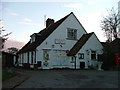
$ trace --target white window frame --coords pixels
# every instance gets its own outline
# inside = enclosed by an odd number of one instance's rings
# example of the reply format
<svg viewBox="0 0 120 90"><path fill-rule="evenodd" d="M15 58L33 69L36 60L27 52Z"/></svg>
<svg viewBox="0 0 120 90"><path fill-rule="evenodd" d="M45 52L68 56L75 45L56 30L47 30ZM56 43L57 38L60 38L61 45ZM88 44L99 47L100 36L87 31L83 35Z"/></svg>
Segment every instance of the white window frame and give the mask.
<svg viewBox="0 0 120 90"><path fill-rule="evenodd" d="M84 59L84 53L78 53L78 58L80 59Z"/></svg>
<svg viewBox="0 0 120 90"><path fill-rule="evenodd" d="M77 38L77 29L69 28L67 28L67 39L72 40L76 40Z"/></svg>

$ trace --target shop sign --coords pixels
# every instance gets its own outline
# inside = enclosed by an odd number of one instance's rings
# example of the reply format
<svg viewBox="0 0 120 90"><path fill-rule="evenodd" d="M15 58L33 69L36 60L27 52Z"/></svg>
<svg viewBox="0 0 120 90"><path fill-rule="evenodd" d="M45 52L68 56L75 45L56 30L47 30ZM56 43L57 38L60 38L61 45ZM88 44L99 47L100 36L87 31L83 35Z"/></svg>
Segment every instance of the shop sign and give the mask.
<svg viewBox="0 0 120 90"><path fill-rule="evenodd" d="M65 39L55 39L55 44L65 44Z"/></svg>

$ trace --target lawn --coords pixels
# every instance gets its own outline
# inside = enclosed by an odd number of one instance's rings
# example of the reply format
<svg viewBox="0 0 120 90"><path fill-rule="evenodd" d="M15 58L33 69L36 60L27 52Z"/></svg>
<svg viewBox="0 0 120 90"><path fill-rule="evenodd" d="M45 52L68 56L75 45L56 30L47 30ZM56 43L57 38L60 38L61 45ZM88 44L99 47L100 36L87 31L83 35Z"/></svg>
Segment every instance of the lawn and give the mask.
<svg viewBox="0 0 120 90"><path fill-rule="evenodd" d="M3 70L2 73L2 81L9 79L17 75L17 73L13 72L8 72L5 70Z"/></svg>

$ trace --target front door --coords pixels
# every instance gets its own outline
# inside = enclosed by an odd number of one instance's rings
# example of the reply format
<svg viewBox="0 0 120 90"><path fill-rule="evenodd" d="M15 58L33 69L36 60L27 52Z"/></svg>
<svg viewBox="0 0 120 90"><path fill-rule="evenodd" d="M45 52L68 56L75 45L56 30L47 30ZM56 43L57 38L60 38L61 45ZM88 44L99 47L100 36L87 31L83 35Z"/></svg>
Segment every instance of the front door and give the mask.
<svg viewBox="0 0 120 90"><path fill-rule="evenodd" d="M84 69L85 67L85 62L80 62L80 69Z"/></svg>

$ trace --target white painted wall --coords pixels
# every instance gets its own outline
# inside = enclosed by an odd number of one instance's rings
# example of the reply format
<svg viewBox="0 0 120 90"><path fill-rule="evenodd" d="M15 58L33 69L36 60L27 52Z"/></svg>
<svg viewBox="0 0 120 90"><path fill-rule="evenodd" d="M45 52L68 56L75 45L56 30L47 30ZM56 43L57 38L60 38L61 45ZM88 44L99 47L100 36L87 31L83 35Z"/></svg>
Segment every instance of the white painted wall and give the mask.
<svg viewBox="0 0 120 90"><path fill-rule="evenodd" d="M74 16L72 13L61 25L57 27L55 31L45 40L43 42L40 46L37 47L38 52L37 55L37 60L39 61L43 60L43 49L52 49L52 45L54 45L54 49L63 50L70 50L77 41L78 40L69 40L65 39L67 38L67 28L72 28L77 29L77 39L79 39L82 35L86 33L83 28L82 28L80 24ZM55 44L55 39L61 39L65 40L65 44L61 47L60 48L60 44ZM47 45L46 43L47 41Z"/></svg>
<svg viewBox="0 0 120 90"><path fill-rule="evenodd" d="M88 56L86 50L90 50L89 51L91 50L89 49L97 51L97 54L102 54L103 53L102 48L103 50L103 47L99 41L96 37L95 33L94 35L93 33L92 35L84 45L80 50L78 53L83 53L84 53L84 59L80 59L82 60L78 59L78 54L77 55L77 68L81 67L80 66L80 62L83 62L81 61L85 62L85 68L89 68L88 67L89 64L91 65L92 63L94 67L95 66L97 65L97 61L93 61L90 59L91 55L91 54L90 52ZM89 62L88 64L88 60Z"/></svg>
<svg viewBox="0 0 120 90"><path fill-rule="evenodd" d="M54 67L59 68L59 67L61 68L70 67L68 66L69 64L69 59L67 59L66 53L65 49L64 51L60 51L54 50L53 52L53 49L50 53L50 58L49 63L50 61L50 66L52 69L54 64ZM57 65L58 65L58 66L57 67Z"/></svg>
<svg viewBox="0 0 120 90"><path fill-rule="evenodd" d="M101 54L103 52L101 50L103 47L96 37L95 34L93 34L84 45L80 51L80 52L84 52L86 50L90 49L95 50L99 50L99 52L97 52Z"/></svg>

